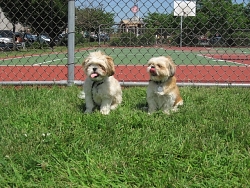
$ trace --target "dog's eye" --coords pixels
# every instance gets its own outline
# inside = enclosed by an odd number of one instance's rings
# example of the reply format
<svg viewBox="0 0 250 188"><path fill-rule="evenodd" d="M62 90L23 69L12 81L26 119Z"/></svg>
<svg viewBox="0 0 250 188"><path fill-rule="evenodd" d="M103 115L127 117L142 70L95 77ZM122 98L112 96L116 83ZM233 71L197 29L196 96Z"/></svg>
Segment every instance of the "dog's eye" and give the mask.
<svg viewBox="0 0 250 188"><path fill-rule="evenodd" d="M157 66L160 68L162 68L162 66L158 64Z"/></svg>
<svg viewBox="0 0 250 188"><path fill-rule="evenodd" d="M101 65L100 66L102 70L105 70L105 67Z"/></svg>

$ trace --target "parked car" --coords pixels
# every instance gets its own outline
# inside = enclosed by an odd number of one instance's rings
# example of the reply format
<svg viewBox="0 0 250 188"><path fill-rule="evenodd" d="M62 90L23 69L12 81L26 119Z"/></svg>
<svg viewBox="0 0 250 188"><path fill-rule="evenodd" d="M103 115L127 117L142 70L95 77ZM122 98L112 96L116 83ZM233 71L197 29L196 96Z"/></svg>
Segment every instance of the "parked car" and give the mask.
<svg viewBox="0 0 250 188"><path fill-rule="evenodd" d="M106 42L110 40L110 38L109 34L105 33L100 33L98 36L98 40L101 41L102 41Z"/></svg>
<svg viewBox="0 0 250 188"><path fill-rule="evenodd" d="M92 42L97 41L98 37L97 34L96 34L93 32L91 32L89 36L90 40L90 42Z"/></svg>
<svg viewBox="0 0 250 188"><path fill-rule="evenodd" d="M210 38L210 41L209 41L211 45L223 45L225 42L223 38L221 37L214 37Z"/></svg>
<svg viewBox="0 0 250 188"><path fill-rule="evenodd" d="M35 40L32 34L28 33L24 33L24 36L23 36L26 42L31 42L31 43L35 42Z"/></svg>
<svg viewBox="0 0 250 188"><path fill-rule="evenodd" d="M4 50L8 50L13 49L14 45L15 44L16 44L17 47L21 47L21 43L15 43L15 41L12 40L15 39L15 34L10 30L0 30L0 48Z"/></svg>
<svg viewBox="0 0 250 188"><path fill-rule="evenodd" d="M225 45L225 41L226 42L222 36L218 33L216 33L211 39L210 37L210 41L209 41L211 45L219 45L220 46Z"/></svg>
<svg viewBox="0 0 250 188"><path fill-rule="evenodd" d="M67 43L68 38L68 34L66 33L62 33L58 35L55 39L56 40L54 40L57 45L66 45Z"/></svg>
<svg viewBox="0 0 250 188"><path fill-rule="evenodd" d="M90 36L89 32L87 31L86 30L83 34L84 39L85 38L89 38Z"/></svg>
<svg viewBox="0 0 250 188"><path fill-rule="evenodd" d="M41 33L38 37L38 42L41 44L49 44L51 40L48 34L44 33Z"/></svg>
<svg viewBox="0 0 250 188"><path fill-rule="evenodd" d="M68 38L68 34L66 33L62 33L58 35L55 39L56 42L58 42L63 39Z"/></svg>
<svg viewBox="0 0 250 188"><path fill-rule="evenodd" d="M13 41L13 32L9 30L0 30L0 42L3 43L7 44L8 43L12 43Z"/></svg>
<svg viewBox="0 0 250 188"><path fill-rule="evenodd" d="M38 36L33 34L32 35L32 36L35 42L36 41L38 40Z"/></svg>
<svg viewBox="0 0 250 188"><path fill-rule="evenodd" d="M89 36L90 40L90 42L97 41L101 41L99 42L104 41L106 42L110 40L110 38L109 34L105 33L96 34L93 32L91 32Z"/></svg>

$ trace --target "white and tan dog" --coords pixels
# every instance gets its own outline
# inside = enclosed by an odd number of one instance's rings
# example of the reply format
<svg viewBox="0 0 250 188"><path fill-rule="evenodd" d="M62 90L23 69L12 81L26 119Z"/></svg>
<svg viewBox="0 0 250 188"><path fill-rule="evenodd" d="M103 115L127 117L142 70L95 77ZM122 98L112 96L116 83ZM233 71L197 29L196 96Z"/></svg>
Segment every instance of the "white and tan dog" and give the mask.
<svg viewBox="0 0 250 188"><path fill-rule="evenodd" d="M183 101L180 95L179 89L176 83L176 79L175 75L176 69L175 65L172 60L171 57L159 56L161 57L154 57L149 60L148 63L147 71L150 75L150 79L147 91L148 113L150 114L157 110L161 110L165 113L168 114L172 111L176 111L178 110L178 106L183 104Z"/></svg>
<svg viewBox="0 0 250 188"><path fill-rule="evenodd" d="M85 113L91 113L95 107L100 107L100 112L105 115L109 114L110 110L115 109L122 101L122 92L121 87L118 81L113 76L115 72L114 63L112 58L106 55L100 51L90 53L88 57L84 61L82 65L85 73L87 76L84 85L86 108Z"/></svg>

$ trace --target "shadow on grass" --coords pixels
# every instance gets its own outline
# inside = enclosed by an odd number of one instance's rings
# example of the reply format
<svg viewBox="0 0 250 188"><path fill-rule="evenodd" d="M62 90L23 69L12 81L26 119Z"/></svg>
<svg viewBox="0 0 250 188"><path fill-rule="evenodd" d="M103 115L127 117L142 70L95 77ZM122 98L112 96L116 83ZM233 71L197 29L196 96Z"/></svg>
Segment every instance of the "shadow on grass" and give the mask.
<svg viewBox="0 0 250 188"><path fill-rule="evenodd" d="M86 106L84 101L82 99L81 103L76 105L80 112L84 113L86 109Z"/></svg>
<svg viewBox="0 0 250 188"><path fill-rule="evenodd" d="M146 103L140 103L136 104L136 110L144 112L147 112L148 110L148 104Z"/></svg>

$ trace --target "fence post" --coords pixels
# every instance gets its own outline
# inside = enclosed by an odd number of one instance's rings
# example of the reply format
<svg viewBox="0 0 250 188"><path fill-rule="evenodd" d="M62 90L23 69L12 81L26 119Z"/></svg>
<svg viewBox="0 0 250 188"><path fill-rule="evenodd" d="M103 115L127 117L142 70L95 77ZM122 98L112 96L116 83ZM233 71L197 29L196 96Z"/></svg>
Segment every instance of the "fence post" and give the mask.
<svg viewBox="0 0 250 188"><path fill-rule="evenodd" d="M68 63L67 61L68 68L68 78L67 76L68 82L68 86L70 86L74 84L74 59L75 41L75 0L68 0Z"/></svg>

